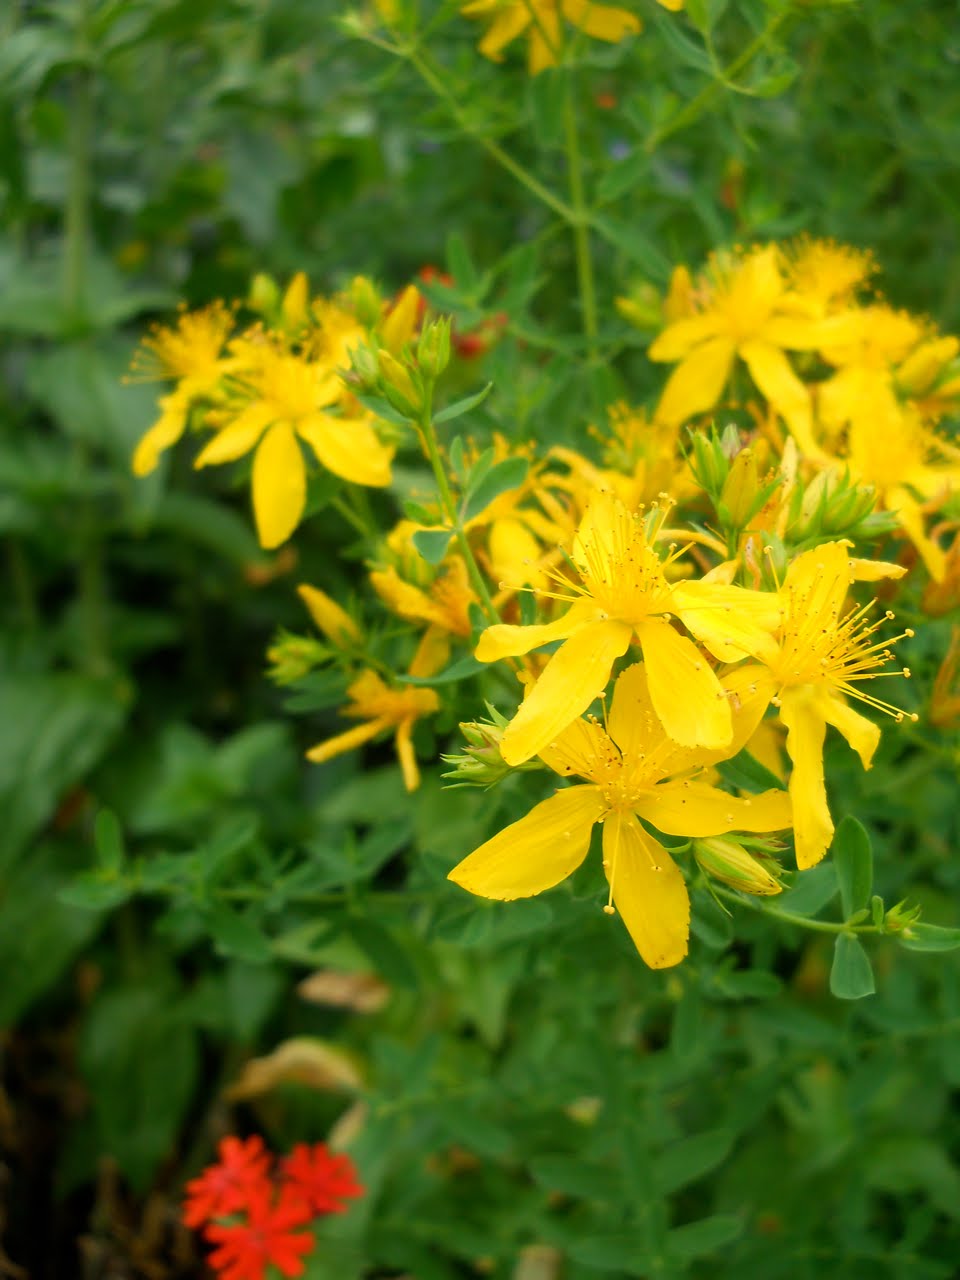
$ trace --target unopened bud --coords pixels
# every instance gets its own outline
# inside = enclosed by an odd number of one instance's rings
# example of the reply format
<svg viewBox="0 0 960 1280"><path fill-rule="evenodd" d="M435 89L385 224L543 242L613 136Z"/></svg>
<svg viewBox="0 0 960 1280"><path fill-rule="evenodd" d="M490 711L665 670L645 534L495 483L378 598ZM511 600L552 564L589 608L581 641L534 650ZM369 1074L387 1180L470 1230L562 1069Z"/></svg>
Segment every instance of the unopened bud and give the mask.
<svg viewBox="0 0 960 1280"><path fill-rule="evenodd" d="M799 487L794 492L794 518L790 525L790 536L798 542L813 538L834 538L844 535L854 536L873 511L876 500L876 492L872 485L855 485L848 472L830 469L818 473L801 493Z"/></svg>
<svg viewBox="0 0 960 1280"><path fill-rule="evenodd" d="M349 381L356 386L361 393L377 393L380 388L380 372L377 351L363 344L358 344L351 352L352 367Z"/></svg>
<svg viewBox="0 0 960 1280"><path fill-rule="evenodd" d="M381 379L381 388L387 400L398 412L414 420L418 419L423 407L423 396L421 388L417 386L409 369L384 348L378 352L378 362Z"/></svg>
<svg viewBox="0 0 960 1280"><path fill-rule="evenodd" d="M417 287L411 284L406 287L392 306L381 326L381 335L382 345L395 355L399 354L405 345L411 342L425 305Z"/></svg>
<svg viewBox="0 0 960 1280"><path fill-rule="evenodd" d="M724 526L740 530L744 528L754 513L760 488L757 461L751 449L745 448L740 451L734 459L721 492L718 513Z"/></svg>
<svg viewBox="0 0 960 1280"><path fill-rule="evenodd" d="M369 278L362 276L357 276L352 281L348 291L348 297L357 318L364 327L371 329L379 322L383 304L379 293Z"/></svg>
<svg viewBox="0 0 960 1280"><path fill-rule="evenodd" d="M356 622L341 606L324 592L307 584L302 584L297 587L298 593L306 606L316 626L327 639L338 648L348 648L361 642L361 632Z"/></svg>
<svg viewBox="0 0 960 1280"><path fill-rule="evenodd" d="M307 674L317 665L329 658L329 651L319 642L311 638L281 632L275 641L267 650L269 669L268 674L275 683L282 685L293 683Z"/></svg>
<svg viewBox="0 0 960 1280"><path fill-rule="evenodd" d="M280 303L280 290L274 279L266 273L257 273L251 282L246 303L250 309L267 318L275 315Z"/></svg>
<svg viewBox="0 0 960 1280"><path fill-rule="evenodd" d="M711 428L709 433L700 430L691 432L691 447L690 468L695 478L714 504L718 503L730 469L730 463L715 429Z"/></svg>
<svg viewBox="0 0 960 1280"><path fill-rule="evenodd" d="M642 282L632 288L629 295L615 298L615 307L622 317L637 328L643 330L655 330L664 324L663 301L659 292L650 282Z"/></svg>
<svg viewBox="0 0 960 1280"><path fill-rule="evenodd" d="M301 271L294 275L284 294L281 305L281 312L284 328L289 331L295 333L306 325L309 318L309 289L306 274Z"/></svg>
<svg viewBox="0 0 960 1280"><path fill-rule="evenodd" d="M740 842L727 837L715 837L694 841L694 855L699 865L707 874L737 890L750 894L768 896L780 893L782 888L779 879L780 868L775 858L763 848L758 848L756 856L746 850Z"/></svg>
<svg viewBox="0 0 960 1280"><path fill-rule="evenodd" d="M417 349L417 363L424 376L432 380L438 378L449 364L451 342L450 338L451 324L449 317L441 317L425 326L421 333Z"/></svg>
<svg viewBox="0 0 960 1280"><path fill-rule="evenodd" d="M442 755L444 762L455 767L441 776L452 780L450 786L476 785L486 787L492 786L513 772L534 770L542 767L539 761L534 760L513 768L503 760L500 745L503 733L510 722L488 703L487 707L492 720L461 723L460 728L467 743L466 750L459 754Z"/></svg>

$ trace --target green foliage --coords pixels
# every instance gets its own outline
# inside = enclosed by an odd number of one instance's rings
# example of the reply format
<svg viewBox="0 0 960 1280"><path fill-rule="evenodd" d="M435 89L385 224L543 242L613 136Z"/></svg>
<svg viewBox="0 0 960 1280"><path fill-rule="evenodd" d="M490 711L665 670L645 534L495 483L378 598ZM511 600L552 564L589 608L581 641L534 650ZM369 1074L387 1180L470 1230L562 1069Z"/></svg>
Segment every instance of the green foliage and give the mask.
<svg viewBox="0 0 960 1280"><path fill-rule="evenodd" d="M12 1167L2 1255L35 1274L174 1274L190 1246L129 1222L174 1221L184 1182L208 1162L223 1132L264 1131L277 1149L325 1136L353 1099L295 1083L240 1101L229 1093L245 1062L300 1034L341 1045L365 1079L352 1153L368 1192L343 1218L323 1222L308 1280L594 1277L951 1280L960 1248L960 996L955 729L891 726L868 774L843 743L827 748L832 804L841 811L831 861L798 876L767 913L736 893L696 896L691 957L678 971L651 973L601 909L597 863L545 896L509 904L471 900L445 878L463 854L526 809L516 778L487 792L442 789L434 767L411 799L387 744L315 768L302 752L335 731L344 681L316 673L284 692L263 678L263 652L278 628L304 629L293 583L308 580L345 600L376 553L328 492L316 489L297 564L259 549L242 482L199 479L180 455L142 481L130 475L131 448L154 419L157 387L122 382L134 343L176 304L244 296L253 273L305 271L327 293L366 273L392 294L429 263L447 267L422 289L462 335L489 329L505 338L451 366L435 422L456 424L448 450L465 522L526 477L528 464L484 450L494 431L551 446L577 444L610 399L650 400L657 382L642 349L651 333L624 321L612 299L653 289L655 313L672 268L722 246L802 231L874 247L891 300L960 327L956 158L960 148L960 81L953 7L916 0L847 4L688 0L685 16L636 0L646 30L621 47L583 40L574 53L583 192L571 190L563 74L527 78L516 47L499 66L476 54L477 29L450 3L400 3L397 29L313 0L81 0L0 11L0 528L4 541L0 606L0 1013L5 1031L4 1161ZM378 976L389 990L384 1008L368 1013L302 999L296 984L314 969ZM374 509L436 525L424 460L409 450ZM919 621L910 661L918 710L927 704L947 633ZM408 684L467 690L466 719L486 667L458 653L439 672ZM745 753L721 767L727 785L752 792L781 783ZM415 535L424 562L441 561L451 530L432 526ZM594 292L585 289L572 226L590 237ZM532 1245L557 1265L523 1270ZM455 719L437 725L442 750Z"/></svg>

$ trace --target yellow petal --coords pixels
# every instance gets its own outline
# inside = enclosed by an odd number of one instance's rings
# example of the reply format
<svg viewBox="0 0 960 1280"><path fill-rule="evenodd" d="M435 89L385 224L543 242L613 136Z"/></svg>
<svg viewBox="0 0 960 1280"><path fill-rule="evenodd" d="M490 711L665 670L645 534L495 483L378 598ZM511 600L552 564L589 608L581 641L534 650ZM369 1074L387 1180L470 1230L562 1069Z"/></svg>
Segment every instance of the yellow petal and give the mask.
<svg viewBox="0 0 960 1280"><path fill-rule="evenodd" d="M671 835L701 837L721 835L731 831L765 832L785 829L791 825L791 801L787 791L773 790L747 797L734 797L704 782L687 780L660 783L649 795L644 795L636 805L636 812L659 830Z"/></svg>
<svg viewBox="0 0 960 1280"><path fill-rule="evenodd" d="M493 522L489 530L488 545L492 575L505 588L518 588L524 584L543 589L547 584L546 574L536 565L542 554L538 542L524 523L513 517L502 517Z"/></svg>
<svg viewBox="0 0 960 1280"><path fill-rule="evenodd" d="M671 605L687 629L717 658L725 662L735 662L748 655L755 656L770 652L774 644L772 635L782 619L782 606L777 594L695 580L676 584L671 593Z"/></svg>
<svg viewBox="0 0 960 1280"><path fill-rule="evenodd" d="M562 730L583 713L594 699L606 688L614 660L626 652L632 632L628 624L609 620L582 625L552 657L501 739L501 754L508 764L516 766L538 754L553 741Z"/></svg>
<svg viewBox="0 0 960 1280"><path fill-rule="evenodd" d="M815 617L822 620L818 625L834 628L850 585L851 575L847 542L837 541L822 545L800 554L790 563L785 577L783 595L789 600L802 601L803 617L790 619L793 624L807 624L807 620Z"/></svg>
<svg viewBox="0 0 960 1280"><path fill-rule="evenodd" d="M182 436L186 426L190 402L175 393L160 399L161 416L147 431L137 445L132 458L132 469L135 476L142 477L153 471L157 465L160 453L175 444Z"/></svg>
<svg viewBox="0 0 960 1280"><path fill-rule="evenodd" d="M852 749L856 751L865 770L871 768L873 756L880 742L881 732L879 726L856 711L837 694L822 690L816 702L826 722L838 730L846 740Z"/></svg>
<svg viewBox="0 0 960 1280"><path fill-rule="evenodd" d="M598 762L610 761L617 764L621 755L602 726L594 720L576 719L539 753L540 759L561 776L577 775L591 781L595 780L594 776Z"/></svg>
<svg viewBox="0 0 960 1280"><path fill-rule="evenodd" d="M405 788L408 793L416 790L420 784L420 777L412 741L413 720L404 720L397 728L395 736L395 746L403 777Z"/></svg>
<svg viewBox="0 0 960 1280"><path fill-rule="evenodd" d="M479 638L475 654L477 660L486 663L500 660L506 657L523 655L545 644L568 638L580 627L596 619L599 609L591 599L577 600L564 616L552 623L527 626L497 624L486 629Z"/></svg>
<svg viewBox="0 0 960 1280"><path fill-rule="evenodd" d="M445 615L443 609L421 589L403 580L393 566L371 572L370 579L372 587L391 611L410 621L419 621L445 627Z"/></svg>
<svg viewBox="0 0 960 1280"><path fill-rule="evenodd" d="M337 647L343 648L361 640L361 633L356 623L342 607L324 592L307 584L301 584L296 588L318 629Z"/></svg>
<svg viewBox="0 0 960 1280"><path fill-rule="evenodd" d="M382 444L367 421L361 418L339 418L332 415L318 413L311 418L297 422L298 433L309 443L320 463L336 475L351 482L372 487L384 487L391 482L390 464L394 452Z"/></svg>
<svg viewBox="0 0 960 1280"><path fill-rule="evenodd" d="M719 334L723 326L723 320L719 313L710 311L704 314L686 317L669 325L661 332L648 349L648 358L656 362L673 363L686 357L694 347Z"/></svg>
<svg viewBox="0 0 960 1280"><path fill-rule="evenodd" d="M667 382L654 416L657 421L667 425L679 425L699 413L711 409L720 397L729 375L734 353L734 345L728 337L717 337L704 343L691 352L673 372Z"/></svg>
<svg viewBox="0 0 960 1280"><path fill-rule="evenodd" d="M195 459L194 466L199 469L208 465L218 465L237 460L252 450L274 417L274 412L270 407L260 402L256 402L245 409L227 426L219 430Z"/></svg>
<svg viewBox="0 0 960 1280"><path fill-rule="evenodd" d="M399 354L404 344L411 340L417 325L421 300L421 296L415 285L410 284L404 290L384 321L381 327L381 334L384 346L395 355Z"/></svg>
<svg viewBox="0 0 960 1280"><path fill-rule="evenodd" d="M824 453L814 440L811 396L806 387L796 375L783 351L767 343L756 340L740 344L739 353L747 365L755 383L771 405L784 418L802 453L808 458L824 458Z"/></svg>
<svg viewBox="0 0 960 1280"><path fill-rule="evenodd" d="M506 900L532 896L552 887L576 870L588 852L592 827L603 811L604 804L598 789L592 786L577 786L560 791L534 807L526 816L497 834L469 855L449 873L449 878L470 892L484 897Z"/></svg>
<svg viewBox="0 0 960 1280"><path fill-rule="evenodd" d="M945 552L925 531L923 515L920 506L908 491L902 487L890 489L885 496L887 507L895 512L899 524L916 548L934 582L941 582L946 577L947 563Z"/></svg>
<svg viewBox="0 0 960 1280"><path fill-rule="evenodd" d="M826 726L825 718L807 689L786 689L781 696L780 717L787 729L787 750L794 766L788 787L793 804L793 824L798 868L805 869L819 862L831 843L834 829L827 802L822 755Z"/></svg>
<svg viewBox="0 0 960 1280"><path fill-rule="evenodd" d="M715 749L727 746L732 740L731 712L724 690L706 658L689 638L678 634L670 624L660 618L648 618L636 628L643 651L651 699L669 737L683 746Z"/></svg>
<svg viewBox="0 0 960 1280"><path fill-rule="evenodd" d="M645 664L637 663L624 669L617 678L607 720L609 735L622 753L625 761L630 762L647 755L656 747L658 755L668 741L661 721L654 708L650 695Z"/></svg>
<svg viewBox="0 0 960 1280"><path fill-rule="evenodd" d="M431 676L443 668L449 660L451 648L448 634L439 626L430 626L422 635L415 654L408 667L408 674L421 678Z"/></svg>
<svg viewBox="0 0 960 1280"><path fill-rule="evenodd" d="M567 20L590 36L616 44L627 35L639 33L642 24L635 15L619 8L593 3L589 0L562 0L562 10Z"/></svg>
<svg viewBox="0 0 960 1280"><path fill-rule="evenodd" d="M391 726L393 722L390 717L382 717L358 725L342 733L329 738L309 749L306 753L306 758L315 763L323 763L337 756L353 750L371 740L384 729Z"/></svg>
<svg viewBox="0 0 960 1280"><path fill-rule="evenodd" d="M888 578L899 579L907 573L907 567L892 562L880 561L851 557L848 562L853 578L858 581L875 581Z"/></svg>
<svg viewBox="0 0 960 1280"><path fill-rule="evenodd" d="M478 45L479 52L493 61L502 61L502 50L525 30L531 21L531 15L520 0L508 5L500 11Z"/></svg>
<svg viewBox="0 0 960 1280"><path fill-rule="evenodd" d="M252 496L259 541L264 548L271 549L286 541L297 527L306 502L306 474L303 456L292 427L284 422L272 427L263 438L254 457L252 480Z"/></svg>
<svg viewBox="0 0 960 1280"><path fill-rule="evenodd" d="M690 916L689 895L682 875L666 849L644 831L632 815L612 812L603 825L603 850L605 870L612 887L613 900L643 960L652 968L665 968L678 964L687 954Z"/></svg>

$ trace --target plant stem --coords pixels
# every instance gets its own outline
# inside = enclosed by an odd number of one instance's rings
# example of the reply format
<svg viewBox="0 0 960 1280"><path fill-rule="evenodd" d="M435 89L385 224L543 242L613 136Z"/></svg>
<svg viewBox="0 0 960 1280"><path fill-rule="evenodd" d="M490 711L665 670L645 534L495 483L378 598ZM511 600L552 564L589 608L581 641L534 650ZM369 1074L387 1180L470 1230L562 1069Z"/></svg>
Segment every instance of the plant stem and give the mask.
<svg viewBox="0 0 960 1280"><path fill-rule="evenodd" d="M596 357L596 340L598 329L596 294L589 236L589 216L585 202L576 110L574 73L572 68L566 68L563 110L565 144L569 175L570 199L574 215L572 224L583 330L588 344L588 356L592 362Z"/></svg>
<svg viewBox="0 0 960 1280"><path fill-rule="evenodd" d="M436 481L444 513L466 564L470 579L484 612L491 624L500 623L500 617L475 559L459 515L439 449L432 413L432 387L428 383L425 389L425 399L419 426Z"/></svg>
<svg viewBox="0 0 960 1280"><path fill-rule="evenodd" d="M86 69L80 69L75 76L72 97L69 142L69 172L64 221L63 301L71 326L76 325L85 310L90 219L90 153L93 129L93 99L90 75Z"/></svg>
<svg viewBox="0 0 960 1280"><path fill-rule="evenodd" d="M845 923L814 920L769 905L765 902L745 896L716 884L711 883L711 892L737 905L745 907L756 912L811 931L835 934L879 934L885 931L875 925L852 925Z"/></svg>
<svg viewBox="0 0 960 1280"><path fill-rule="evenodd" d="M477 128L469 119L455 96L421 54L417 48L389 45L378 41L381 46L408 60L431 90L446 106L460 128L533 195L571 225L576 224L577 216L573 208L551 191L503 149L500 145Z"/></svg>
<svg viewBox="0 0 960 1280"><path fill-rule="evenodd" d="M722 87L727 87L750 63L757 54L762 51L788 16L789 11L786 7L782 12L774 16L767 25L739 55L665 124L658 129L654 129L644 143L644 149L649 155L668 137L685 127L699 116Z"/></svg>

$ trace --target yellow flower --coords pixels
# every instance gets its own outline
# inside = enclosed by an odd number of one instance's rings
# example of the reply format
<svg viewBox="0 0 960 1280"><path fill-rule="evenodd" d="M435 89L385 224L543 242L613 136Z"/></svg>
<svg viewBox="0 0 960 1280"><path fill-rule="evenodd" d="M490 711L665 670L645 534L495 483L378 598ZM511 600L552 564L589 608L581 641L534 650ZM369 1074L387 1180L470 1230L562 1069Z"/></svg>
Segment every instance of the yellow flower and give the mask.
<svg viewBox="0 0 960 1280"><path fill-rule="evenodd" d="M478 47L482 54L494 61L502 61L504 48L520 35L528 36L528 68L531 76L558 63L563 45L563 20L592 37L613 43L640 31L642 23L634 14L620 8L594 3L590 0L468 0L461 8L461 13L470 18L490 19L490 25Z"/></svg>
<svg viewBox="0 0 960 1280"><path fill-rule="evenodd" d="M794 766L789 785L793 806L797 864L804 869L820 861L832 839L834 828L827 803L822 753L827 724L834 726L858 754L864 767L869 769L880 738L879 727L848 705L847 698L854 698L901 721L904 712L860 688L862 683L888 675L909 675L909 670L880 671L894 656L889 646L902 636L878 642L873 638L882 621L869 621L870 605L841 612L849 586L855 579L866 580L901 576L906 571L894 564L850 559L847 542L831 542L801 554L790 565L779 593L785 614L779 631L758 654L766 669L751 664L740 669L764 698L774 700L787 731L786 747Z"/></svg>
<svg viewBox="0 0 960 1280"><path fill-rule="evenodd" d="M319 589L307 584L300 584L297 590L318 629L337 648L349 648L360 643L362 639L360 630L354 619L335 601L325 593Z"/></svg>
<svg viewBox="0 0 960 1280"><path fill-rule="evenodd" d="M664 569L683 552L672 549L663 562L654 546L668 508L653 507L643 521L611 494L599 491L593 499L573 541L572 562L582 579L582 586L558 575L558 599L572 601L572 607L556 622L530 626L493 625L482 634L475 654L482 663L520 655L549 642L563 640L502 738L502 753L508 764L518 765L538 754L605 689L614 661L625 653L634 636L642 646L653 703L670 736L683 746L724 747L732 733L728 700L707 659L689 638L678 633L668 619L675 615L720 661L737 661L769 639L769 632L779 621L780 606L775 595L701 581L668 582Z"/></svg>
<svg viewBox="0 0 960 1280"><path fill-rule="evenodd" d="M264 340L242 338L231 346L239 368L234 374L238 387L228 407L217 412L218 430L196 459L195 467L231 462L254 450L252 483L254 512L261 546L272 549L285 541L297 527L305 506L307 469L299 440L306 441L320 463L337 476L362 485L381 487L390 483L392 450L380 442L372 426L372 416L364 411L352 416L330 412L343 396L342 385L331 363L311 361Z"/></svg>
<svg viewBox="0 0 960 1280"><path fill-rule="evenodd" d="M744 361L758 389L785 420L807 457L820 455L813 441L811 395L789 363L785 350L814 350L830 337L848 331L836 322L846 320L845 316L816 320L814 307L788 289L775 245L751 250L741 257L715 256L708 271L699 312L670 324L655 340L647 352L652 360L678 364L665 385L655 416L658 421L677 425L716 406L738 358Z"/></svg>
<svg viewBox="0 0 960 1280"><path fill-rule="evenodd" d="M433 689L409 686L393 689L374 671L365 669L348 688L349 705L339 713L346 718L360 719L362 723L311 748L306 757L315 763L322 763L362 745L389 729L394 732L395 746L407 792L419 787L420 777L412 742L413 727L417 720L436 713L440 707L439 699ZM410 675L423 675L415 659L410 668Z"/></svg>
<svg viewBox="0 0 960 1280"><path fill-rule="evenodd" d="M182 312L174 327L157 326L144 340L134 359L131 375L138 380L148 381L174 379L179 383L176 390L159 401L161 415L140 440L133 455L132 470L138 476L145 476L155 469L161 453L179 440L185 430L191 405L196 400L213 394L231 363L223 357L223 348L234 321L232 312L222 303L218 302L196 312Z"/></svg>
<svg viewBox="0 0 960 1280"><path fill-rule="evenodd" d="M645 664L634 664L619 676L614 690L607 732L594 720L575 720L540 756L556 773L584 778L587 783L560 790L478 848L450 872L450 879L476 895L505 900L535 895L555 885L574 872L588 853L593 825L603 823L603 861L611 892L607 910L618 909L644 961L654 969L678 964L688 951L689 899L683 876L667 850L641 826L638 817L666 834L693 837L718 836L734 830L763 832L787 828L791 822L788 793L776 790L742 799L728 795L698 778L704 767L737 752L755 728L765 705L736 670L724 679L723 695L734 708L732 737L723 752L681 747L666 736L651 697Z"/></svg>
<svg viewBox="0 0 960 1280"><path fill-rule="evenodd" d="M785 247L786 270L791 287L795 292L816 303L818 313L826 315L838 306L845 306L854 301L856 292L876 272L876 265L871 253L827 240L813 240L803 237Z"/></svg>
<svg viewBox="0 0 960 1280"><path fill-rule="evenodd" d="M960 463L939 457L940 441L919 422L913 413L904 410L891 399L875 402L875 414L868 416L858 411L849 431L849 464L852 474L859 482L872 484L877 491L879 505L895 514L898 524L916 548L933 580L939 582L947 575L947 561L943 548L926 532L923 507L936 508L960 488Z"/></svg>

